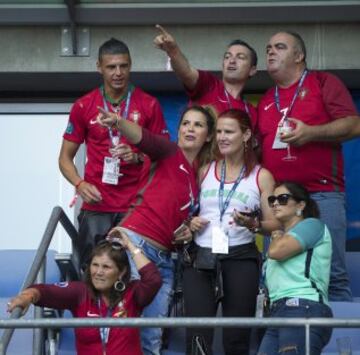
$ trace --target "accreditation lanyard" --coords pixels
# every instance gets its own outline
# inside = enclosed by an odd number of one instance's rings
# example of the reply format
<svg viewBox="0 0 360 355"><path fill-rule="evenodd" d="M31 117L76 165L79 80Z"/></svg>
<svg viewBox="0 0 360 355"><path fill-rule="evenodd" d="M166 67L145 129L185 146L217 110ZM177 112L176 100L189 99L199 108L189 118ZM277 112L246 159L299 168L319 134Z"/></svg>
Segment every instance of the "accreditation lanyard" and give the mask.
<svg viewBox="0 0 360 355"><path fill-rule="evenodd" d="M218 198L219 204L220 217L220 221L221 223L226 210L228 207L232 197L239 184L243 178L245 174L245 166L243 166L241 170L239 175L233 185L232 188L226 197L225 202L224 199L224 188L226 173L226 169L225 162L223 159L221 170L221 176L219 192L219 200Z"/></svg>
<svg viewBox="0 0 360 355"><path fill-rule="evenodd" d="M193 217L197 211L199 207L199 206L198 202L197 204L194 197L192 188L191 183L189 178L189 182L190 198L189 217L189 219Z"/></svg>
<svg viewBox="0 0 360 355"><path fill-rule="evenodd" d="M225 88L224 91L228 104L229 108L232 109L233 107L231 103L230 97L229 94ZM242 102L243 100L245 110L249 117L251 117L251 116L248 105L247 101L243 98L242 97Z"/></svg>
<svg viewBox="0 0 360 355"><path fill-rule="evenodd" d="M179 168L184 171L186 173L186 177L188 182L190 199L190 203L186 204L181 210L183 210L188 207L189 207L189 214L187 219L189 219L190 220L192 216L196 213L199 207L199 204L196 202L193 191L190 176L190 174L187 169L186 169L182 166Z"/></svg>
<svg viewBox="0 0 360 355"><path fill-rule="evenodd" d="M102 346L103 354L105 355L106 353L106 346L108 341L110 329L109 327L105 328L104 327L100 327L99 329ZM102 317L101 306L101 301L100 297L98 298L97 299L97 304L99 312L99 313ZM104 317L111 317L113 310L113 308L107 308L106 316Z"/></svg>
<svg viewBox="0 0 360 355"><path fill-rule="evenodd" d="M123 113L121 115L123 119L127 119L129 110L132 92L129 88L127 95L126 100L126 101ZM116 136L115 137L112 130L109 126L108 128L109 136L112 146L116 146L120 140L121 135L119 131L118 131ZM109 112L109 110L107 102L104 93L103 95L103 102L104 110L107 112Z"/></svg>
<svg viewBox="0 0 360 355"><path fill-rule="evenodd" d="M298 84L297 88L295 92L289 107L285 114L282 118L281 121L282 121L286 120L291 111L296 100L299 94L301 88L308 73L309 72L306 68L303 72ZM281 113L280 100L279 89L277 85L276 85L275 89L274 98L276 107L279 113Z"/></svg>

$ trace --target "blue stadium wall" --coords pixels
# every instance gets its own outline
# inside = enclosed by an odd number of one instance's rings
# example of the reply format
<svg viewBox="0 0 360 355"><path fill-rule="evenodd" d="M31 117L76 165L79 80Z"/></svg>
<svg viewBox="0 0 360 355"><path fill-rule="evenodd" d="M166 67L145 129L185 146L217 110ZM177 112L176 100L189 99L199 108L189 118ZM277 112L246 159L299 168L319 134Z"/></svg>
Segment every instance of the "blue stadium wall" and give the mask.
<svg viewBox="0 0 360 355"><path fill-rule="evenodd" d="M346 194L346 198L347 222L348 226L347 231L347 239L360 239L360 189L359 185L360 179L360 139L357 139L347 142L343 146L343 151L345 162ZM171 135L171 139L175 141L177 138L176 134L177 130L178 120L182 112L186 106L187 100L184 94L165 94L163 95L157 95L162 105L168 126ZM353 98L359 112L360 112L360 91L352 92Z"/></svg>

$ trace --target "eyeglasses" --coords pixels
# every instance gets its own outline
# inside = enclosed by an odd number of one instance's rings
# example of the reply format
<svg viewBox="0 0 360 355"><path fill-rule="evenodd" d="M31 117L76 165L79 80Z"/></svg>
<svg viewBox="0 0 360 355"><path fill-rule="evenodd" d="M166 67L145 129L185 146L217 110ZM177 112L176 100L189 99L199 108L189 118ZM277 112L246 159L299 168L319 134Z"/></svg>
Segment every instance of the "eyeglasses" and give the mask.
<svg viewBox="0 0 360 355"><path fill-rule="evenodd" d="M121 239L116 237L113 237L108 235L108 236L104 237L106 238L104 239L97 244L98 245L103 245L110 244L112 248L116 250L120 250L124 248L121 242Z"/></svg>
<svg viewBox="0 0 360 355"><path fill-rule="evenodd" d="M269 196L268 199L268 203L270 207L273 207L276 200L277 202L278 200L279 205L283 205L281 206L287 205L288 202L290 198L294 198L291 194L285 193L277 196L273 195Z"/></svg>

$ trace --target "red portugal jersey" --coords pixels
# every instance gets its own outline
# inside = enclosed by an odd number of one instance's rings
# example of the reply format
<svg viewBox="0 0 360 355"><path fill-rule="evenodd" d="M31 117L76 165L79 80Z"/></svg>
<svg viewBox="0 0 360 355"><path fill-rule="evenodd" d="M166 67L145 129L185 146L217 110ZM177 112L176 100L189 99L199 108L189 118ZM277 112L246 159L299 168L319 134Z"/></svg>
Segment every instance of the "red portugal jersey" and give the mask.
<svg viewBox="0 0 360 355"><path fill-rule="evenodd" d="M72 108L67 128L63 137L66 140L81 144L85 141L87 152L87 161L85 167L85 173L84 180L96 186L103 198L101 202L94 204L83 203L82 209L103 212L126 212L130 202L136 191L139 175L142 168L141 165L127 163L121 160L120 167L120 171L123 175L119 179L117 185L106 184L102 182L102 178L104 161L104 157L110 157L109 149L111 144L108 129L100 126L96 122L96 118L98 114L98 107L104 107L104 100L100 89L97 88L76 101ZM153 97L136 87L133 91L130 99L127 119L131 120L157 134L163 134L168 137L166 125L159 102ZM123 115L125 109L126 99L121 104L120 111ZM129 144L123 136L120 142ZM138 152L136 147L132 146L133 151ZM111 111L111 106L109 102L108 107Z"/></svg>
<svg viewBox="0 0 360 355"><path fill-rule="evenodd" d="M195 207L198 196L198 188L195 169L187 160L181 150L176 143L168 141L162 137L151 134L143 128L143 138L138 146L151 160L146 161L140 182L139 192L134 204L134 208L121 222L122 226L151 239L159 243L168 249L172 249L173 233L191 213Z"/></svg>
<svg viewBox="0 0 360 355"><path fill-rule="evenodd" d="M128 286L126 290L123 298L113 309L109 309L101 299L95 299L87 286L84 282L65 282L53 285L39 284L30 286L39 290L41 294L41 298L35 305L59 309L67 309L71 311L74 317L83 318L97 318L110 316L114 318L140 317L143 308L152 301L161 285L161 277L155 265L151 263L139 270L141 280L132 281ZM125 328L115 327L110 329L108 340L106 344L106 355L139 355L143 354L141 347L139 328ZM76 345L77 355L96 355L103 354L102 343L99 328L75 328Z"/></svg>
<svg viewBox="0 0 360 355"><path fill-rule="evenodd" d="M199 70L199 77L196 86L194 90L189 90L185 88L192 104L207 105L214 107L218 114L224 111L232 108L236 109L240 109L248 113L251 118L252 125L255 129L257 120L257 112L254 106L240 98L241 99L236 99L226 92L223 81L216 76L209 72Z"/></svg>
<svg viewBox="0 0 360 355"><path fill-rule="evenodd" d="M289 180L303 184L310 192L344 191L343 161L341 144L333 142L312 142L299 147L291 147L291 154L298 158L294 161L284 161L283 157L287 154L285 149L272 149L277 128L282 115L278 110L275 101L275 88L271 88L264 96L258 106L258 123L260 138L262 142L263 166L271 171L277 181ZM322 125L344 117L358 115L348 90L338 78L328 73L314 71L310 71L306 77L288 117L295 118L302 121L308 125ZM298 82L288 88L284 89L279 88L280 111L288 110L298 86Z"/></svg>

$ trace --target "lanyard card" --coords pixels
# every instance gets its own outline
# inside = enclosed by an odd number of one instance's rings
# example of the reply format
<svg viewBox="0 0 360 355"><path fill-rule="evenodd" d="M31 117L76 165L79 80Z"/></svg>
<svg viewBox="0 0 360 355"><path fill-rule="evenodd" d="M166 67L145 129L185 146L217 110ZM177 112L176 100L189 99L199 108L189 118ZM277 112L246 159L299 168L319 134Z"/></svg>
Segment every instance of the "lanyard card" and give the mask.
<svg viewBox="0 0 360 355"><path fill-rule="evenodd" d="M120 159L118 158L108 157L104 157L103 173L102 178L102 182L105 183L113 185L117 185L118 183L118 179L120 175Z"/></svg>
<svg viewBox="0 0 360 355"><path fill-rule="evenodd" d="M229 250L229 239L228 237L220 227L213 227L212 230L212 253L223 254L228 254Z"/></svg>

